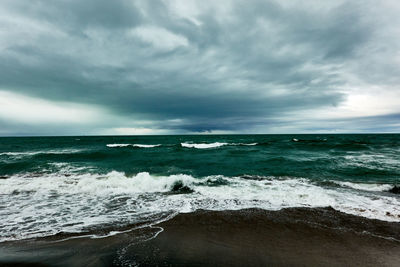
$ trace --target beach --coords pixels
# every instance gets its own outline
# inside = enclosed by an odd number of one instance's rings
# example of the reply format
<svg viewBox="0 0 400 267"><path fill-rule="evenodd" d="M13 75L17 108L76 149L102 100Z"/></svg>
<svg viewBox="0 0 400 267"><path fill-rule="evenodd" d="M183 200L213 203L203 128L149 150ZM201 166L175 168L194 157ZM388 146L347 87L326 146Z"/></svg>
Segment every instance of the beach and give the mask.
<svg viewBox="0 0 400 267"><path fill-rule="evenodd" d="M400 135L221 135L199 136L121 136L0 138L0 266L186 266L396 266L400 252L400 195L396 193L400 175Z"/></svg>
<svg viewBox="0 0 400 267"><path fill-rule="evenodd" d="M17 266L21 264L36 264L36 266L398 266L398 255L400 255L400 224L368 219L338 212L330 208L291 208L278 211L270 211L258 209L249 209L233 211L211 211L201 210L185 214L180 214L167 221L105 238L76 238L61 235L28 241L7 242L1 246L0 263L6 266Z"/></svg>

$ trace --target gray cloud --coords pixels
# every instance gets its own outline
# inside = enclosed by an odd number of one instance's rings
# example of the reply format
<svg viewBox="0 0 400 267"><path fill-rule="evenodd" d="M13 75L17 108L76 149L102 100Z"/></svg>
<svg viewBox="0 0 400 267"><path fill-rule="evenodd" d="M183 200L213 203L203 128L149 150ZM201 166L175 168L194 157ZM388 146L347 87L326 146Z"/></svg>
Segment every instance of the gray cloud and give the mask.
<svg viewBox="0 0 400 267"><path fill-rule="evenodd" d="M14 0L1 2L0 55L0 89L52 101L63 101L100 106L120 119L93 123L87 127L76 126L76 133L94 132L98 129L122 127L144 127L136 118L147 121L146 127L177 132L229 131L238 132L269 132L271 128L284 127L286 123L299 126L293 130L302 131L313 129L311 118L294 117L290 122L286 119L288 114L321 112L325 109L340 108L353 93L368 92L372 95L381 92L396 93L400 75L398 56L399 42L392 35L400 23L393 10L400 7L389 1L379 5L372 1L345 1L333 3L298 3L291 1L197 1L192 7L187 0L173 6L174 1L23 1ZM365 115L373 125L376 120L384 122L383 131L398 131L399 126L388 126L400 110L388 110L384 121L380 116ZM37 125L15 125L11 118L6 122L0 122L8 133L37 132ZM342 124L343 131L371 129L367 122L356 127L351 124ZM45 125L51 133L64 130L56 125ZM355 119L364 114L354 114ZM383 14L390 7L392 12ZM394 16L392 21L386 16Z"/></svg>

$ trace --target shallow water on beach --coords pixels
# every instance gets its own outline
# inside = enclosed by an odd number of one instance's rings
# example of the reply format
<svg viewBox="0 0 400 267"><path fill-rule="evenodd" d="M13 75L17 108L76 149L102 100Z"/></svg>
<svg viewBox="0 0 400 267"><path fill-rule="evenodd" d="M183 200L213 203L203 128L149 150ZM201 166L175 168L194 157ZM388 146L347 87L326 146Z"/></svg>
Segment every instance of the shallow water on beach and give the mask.
<svg viewBox="0 0 400 267"><path fill-rule="evenodd" d="M114 234L102 229L118 228L137 223L152 223L169 218L175 214L194 211L198 209L219 210L234 210L246 208L258 208L274 210L290 207L325 207L330 206L339 211L364 217L389 221L400 221L400 197L387 191L400 182L400 134L376 135L363 135L232 135L93 137L36 137L0 138L0 234L0 241L50 236L59 233L92 234L98 237Z"/></svg>

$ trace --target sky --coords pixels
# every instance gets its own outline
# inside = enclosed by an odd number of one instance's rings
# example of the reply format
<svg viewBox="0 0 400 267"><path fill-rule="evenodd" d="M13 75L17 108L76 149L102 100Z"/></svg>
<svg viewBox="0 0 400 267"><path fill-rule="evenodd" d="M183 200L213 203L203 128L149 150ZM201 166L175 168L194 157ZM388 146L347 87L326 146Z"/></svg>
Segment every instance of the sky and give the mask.
<svg viewBox="0 0 400 267"><path fill-rule="evenodd" d="M369 0L330 1L262 0L230 1L216 0L84 0L1 0L0 5L0 136L42 135L216 134L220 133L239 134L400 132L400 2L396 0L373 1Z"/></svg>

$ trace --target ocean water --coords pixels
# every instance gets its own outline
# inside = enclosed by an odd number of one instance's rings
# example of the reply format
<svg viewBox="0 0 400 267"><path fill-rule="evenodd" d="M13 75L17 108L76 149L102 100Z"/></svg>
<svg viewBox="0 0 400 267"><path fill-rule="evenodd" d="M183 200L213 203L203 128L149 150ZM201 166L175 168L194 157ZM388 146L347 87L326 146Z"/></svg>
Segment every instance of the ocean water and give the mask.
<svg viewBox="0 0 400 267"><path fill-rule="evenodd" d="M168 219L179 213L190 212L198 209L221 210L234 210L246 208L258 208L274 210L290 207L331 207L339 211L369 218L390 221L400 221L400 196L387 191L400 182L400 134L369 135L233 135L89 137L36 137L0 138L0 242L4 241L51 236L59 233L100 237L116 234L131 225L140 223L151 224Z"/></svg>

